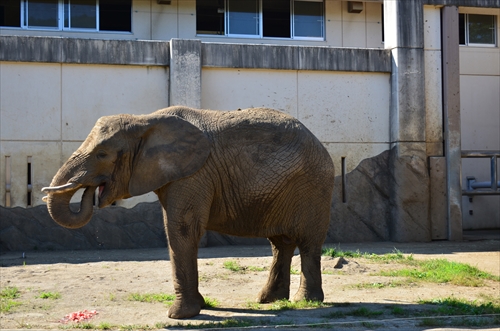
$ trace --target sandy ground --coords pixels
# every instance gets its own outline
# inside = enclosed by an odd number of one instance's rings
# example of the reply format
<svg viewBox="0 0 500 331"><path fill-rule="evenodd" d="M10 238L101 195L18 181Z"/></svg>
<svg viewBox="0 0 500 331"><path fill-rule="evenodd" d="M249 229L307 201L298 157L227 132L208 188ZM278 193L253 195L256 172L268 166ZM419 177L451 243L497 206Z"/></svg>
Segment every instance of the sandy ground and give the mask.
<svg viewBox="0 0 500 331"><path fill-rule="evenodd" d="M339 269L334 267L335 261L324 258L322 262L325 302L336 304L323 308L281 311L270 310L270 305L255 305L255 297L267 279L267 272L271 259L271 251L269 246L228 246L199 249L199 269L200 291L204 296L218 301L216 308L204 309L198 317L185 320L173 320L166 317L167 308L165 304L133 301L129 300L131 293L173 293L168 249L79 251L27 252L23 258L23 252L10 252L0 255L1 273L0 285L2 289L9 286L19 288L21 295L16 301L23 303L0 315L0 329L56 329L69 326L60 322L70 312L86 310L97 310L98 314L87 322L98 326L104 323L117 327L133 329L148 328L176 329L179 324L197 324L205 322L219 322L230 318L255 320L265 325L284 324L283 331L293 325L316 323L331 323L323 326L337 329L356 330L381 329L414 330L429 330L418 326L419 321L414 319L409 320L392 315L389 311L395 307L413 310L423 309L418 300L453 297L473 300L491 296L500 296L500 283L488 280L483 287L466 287L443 284L420 283L403 286L376 288L359 288L358 283L387 283L394 278L372 275L381 270L399 267L395 264L376 264L364 259L350 259ZM470 264L495 275L500 275L500 241L440 242L407 244L385 243L342 244L339 249L383 254L397 249L405 253L411 253L417 259L432 259L441 258ZM335 319L327 316L336 311L350 311L360 307L386 312L373 323L354 316ZM229 259L248 269L240 272L235 272L225 269L223 263ZM291 297L297 291L300 276L292 273ZM39 297L42 292L59 293L59 299L43 299ZM300 269L295 257L293 269ZM250 271L257 268L264 268L264 271Z"/></svg>

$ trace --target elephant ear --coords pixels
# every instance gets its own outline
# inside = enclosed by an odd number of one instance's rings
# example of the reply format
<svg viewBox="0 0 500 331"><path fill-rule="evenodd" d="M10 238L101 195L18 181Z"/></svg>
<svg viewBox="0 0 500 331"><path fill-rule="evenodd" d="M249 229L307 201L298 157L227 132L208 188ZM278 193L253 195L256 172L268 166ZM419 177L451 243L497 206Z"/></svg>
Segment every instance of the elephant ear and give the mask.
<svg viewBox="0 0 500 331"><path fill-rule="evenodd" d="M190 123L176 116L154 118L141 138L141 143L132 168L129 184L129 195L136 196L153 191L171 182L191 175L198 171L205 163L210 153L210 143L206 135L199 129Z"/></svg>

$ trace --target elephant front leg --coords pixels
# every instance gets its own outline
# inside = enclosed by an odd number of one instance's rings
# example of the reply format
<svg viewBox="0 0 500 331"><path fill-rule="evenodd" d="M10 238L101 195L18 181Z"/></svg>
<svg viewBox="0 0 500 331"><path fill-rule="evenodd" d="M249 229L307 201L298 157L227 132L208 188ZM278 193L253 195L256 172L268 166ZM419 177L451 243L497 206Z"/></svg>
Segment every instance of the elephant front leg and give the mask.
<svg viewBox="0 0 500 331"><path fill-rule="evenodd" d="M198 315L205 304L204 297L198 292L198 273L197 268L196 253L179 250L173 244L174 248L169 242L170 250L170 258L172 266L173 282L176 298L173 303L168 312L168 318L180 319L192 317Z"/></svg>
<svg viewBox="0 0 500 331"><path fill-rule="evenodd" d="M206 305L203 296L199 293L198 286L198 274L197 261L198 243L201 236L195 231L188 235L185 223L179 224L177 223L167 222L167 233L169 245L170 259L172 268L173 282L176 298L173 304L168 311L168 317L176 319L187 318L195 316L199 314L201 309Z"/></svg>
<svg viewBox="0 0 500 331"><path fill-rule="evenodd" d="M268 280L267 283L258 295L258 302L263 303L267 303L289 298L290 284L290 270L291 262L296 246L290 239L284 236L278 236L269 238L272 247L273 259Z"/></svg>

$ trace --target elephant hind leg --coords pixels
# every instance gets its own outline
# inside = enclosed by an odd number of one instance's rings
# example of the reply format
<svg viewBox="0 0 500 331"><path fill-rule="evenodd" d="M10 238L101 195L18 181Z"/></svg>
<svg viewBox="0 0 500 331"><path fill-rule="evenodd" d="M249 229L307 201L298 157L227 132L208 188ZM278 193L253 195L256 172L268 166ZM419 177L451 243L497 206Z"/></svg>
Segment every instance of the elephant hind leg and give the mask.
<svg viewBox="0 0 500 331"><path fill-rule="evenodd" d="M272 248L273 258L267 283L266 284L258 295L258 302L263 303L267 303L282 299L288 299L290 290L290 267L296 244L292 242L287 236L277 236L268 238L271 243Z"/></svg>
<svg viewBox="0 0 500 331"><path fill-rule="evenodd" d="M315 243L316 244L299 245L301 260L301 270L300 285L298 290L293 299L293 301L299 301L303 300L314 301L324 301L324 294L322 288L321 263L321 255L322 245Z"/></svg>

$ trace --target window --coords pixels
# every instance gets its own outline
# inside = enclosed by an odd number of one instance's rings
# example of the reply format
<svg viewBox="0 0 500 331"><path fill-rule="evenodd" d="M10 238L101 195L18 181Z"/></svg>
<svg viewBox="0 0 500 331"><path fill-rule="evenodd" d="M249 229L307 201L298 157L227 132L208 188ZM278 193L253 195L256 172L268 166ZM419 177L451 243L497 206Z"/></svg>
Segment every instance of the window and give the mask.
<svg viewBox="0 0 500 331"><path fill-rule="evenodd" d="M459 43L462 45L471 45L496 46L496 16L492 15L466 14L459 14Z"/></svg>
<svg viewBox="0 0 500 331"><path fill-rule="evenodd" d="M131 12L132 4L131 0L0 0L0 26L15 27L26 29L40 29L94 31L131 31Z"/></svg>
<svg viewBox="0 0 500 331"><path fill-rule="evenodd" d="M273 38L312 39L324 40L324 0L196 0L196 15L197 33L205 35L222 35L234 37Z"/></svg>

